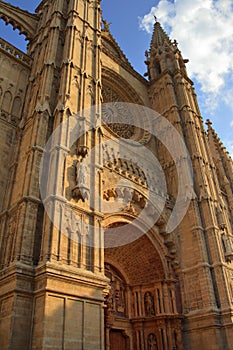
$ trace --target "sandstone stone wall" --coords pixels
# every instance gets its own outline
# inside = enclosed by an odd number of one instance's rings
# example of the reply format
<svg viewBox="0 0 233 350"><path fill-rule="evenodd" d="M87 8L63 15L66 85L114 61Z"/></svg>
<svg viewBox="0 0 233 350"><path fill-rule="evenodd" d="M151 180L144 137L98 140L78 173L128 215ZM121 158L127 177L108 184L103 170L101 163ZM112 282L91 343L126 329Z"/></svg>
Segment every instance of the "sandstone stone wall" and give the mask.
<svg viewBox="0 0 233 350"><path fill-rule="evenodd" d="M17 129L20 125L20 121L22 116L22 110L29 76L30 58L19 50L2 39L0 39L0 157L1 161L0 172L0 210L2 209L7 183L9 175L13 151L16 139Z"/></svg>

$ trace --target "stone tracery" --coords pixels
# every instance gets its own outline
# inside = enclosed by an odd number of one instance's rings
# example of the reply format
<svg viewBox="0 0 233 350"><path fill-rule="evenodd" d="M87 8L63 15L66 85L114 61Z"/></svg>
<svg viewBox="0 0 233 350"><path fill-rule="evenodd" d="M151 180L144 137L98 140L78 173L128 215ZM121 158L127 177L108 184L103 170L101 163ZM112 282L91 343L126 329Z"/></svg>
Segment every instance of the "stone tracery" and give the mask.
<svg viewBox="0 0 233 350"><path fill-rule="evenodd" d="M103 98L104 102L111 102L111 108L107 105L103 104L102 109L102 118L104 123L118 136L127 139L131 139L135 132L135 125L131 125L135 122L133 120L133 116L127 108L126 104L115 103L117 102L121 102L121 97L109 87L108 87L103 90Z"/></svg>
<svg viewBox="0 0 233 350"><path fill-rule="evenodd" d="M123 80L119 80L119 76L112 71L103 68L103 80L102 97L103 101L102 110L102 114L103 122L119 137L127 139L131 139L141 144L147 144L151 138L149 121L145 111L141 116L142 111L137 111L137 105L143 105L143 102L137 94L127 82Z"/></svg>

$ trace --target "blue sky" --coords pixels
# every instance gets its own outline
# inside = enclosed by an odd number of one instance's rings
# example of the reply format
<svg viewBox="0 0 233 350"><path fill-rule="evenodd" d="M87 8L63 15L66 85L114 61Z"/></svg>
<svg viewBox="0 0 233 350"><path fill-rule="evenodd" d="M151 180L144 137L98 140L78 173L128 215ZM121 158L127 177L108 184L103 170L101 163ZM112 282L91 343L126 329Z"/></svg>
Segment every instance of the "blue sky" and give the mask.
<svg viewBox="0 0 233 350"><path fill-rule="evenodd" d="M146 70L144 53L149 47L155 14L172 39L176 39L184 57L191 61L187 64L189 76L194 81L199 103L204 120L210 118L213 122L213 126L221 138L231 155L233 155L233 20L233 0L116 0L102 0L103 18L112 23L110 29L113 35L135 69L143 75ZM16 46L25 50L25 42L24 37L13 31L11 26L6 26L0 20L0 32L1 36ZM9 0L10 3L33 12L40 1L24 0Z"/></svg>

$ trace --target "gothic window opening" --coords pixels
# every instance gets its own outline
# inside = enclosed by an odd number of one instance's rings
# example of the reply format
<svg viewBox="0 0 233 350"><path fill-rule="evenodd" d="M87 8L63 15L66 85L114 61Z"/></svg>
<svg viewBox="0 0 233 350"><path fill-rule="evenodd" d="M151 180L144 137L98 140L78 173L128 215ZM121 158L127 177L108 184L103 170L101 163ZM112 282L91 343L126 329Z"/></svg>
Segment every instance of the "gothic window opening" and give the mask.
<svg viewBox="0 0 233 350"><path fill-rule="evenodd" d="M8 91L6 91L4 95L2 103L2 107L1 107L3 114L4 112L6 116L10 113L12 98L12 94Z"/></svg>

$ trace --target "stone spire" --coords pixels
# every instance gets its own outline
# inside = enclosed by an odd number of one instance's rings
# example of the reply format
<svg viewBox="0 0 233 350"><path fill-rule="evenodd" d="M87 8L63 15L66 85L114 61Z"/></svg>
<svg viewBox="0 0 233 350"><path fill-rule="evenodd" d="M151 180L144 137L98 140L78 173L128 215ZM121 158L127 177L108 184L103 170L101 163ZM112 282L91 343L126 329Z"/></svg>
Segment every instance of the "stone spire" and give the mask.
<svg viewBox="0 0 233 350"><path fill-rule="evenodd" d="M184 59L183 58L177 46L178 42L174 39L173 43L169 37L156 19L149 52L146 50L146 60L145 62L148 67L148 71L144 76L148 76L150 81L152 81L159 78L160 75L166 71L173 74L177 71L181 71L182 75L187 77L187 74L185 64L189 61Z"/></svg>
<svg viewBox="0 0 233 350"><path fill-rule="evenodd" d="M173 44L172 42L164 30L161 26L157 19L154 25L154 28L151 43L150 47L151 49L155 48L159 48L165 44L166 43L172 46Z"/></svg>

